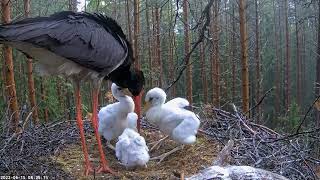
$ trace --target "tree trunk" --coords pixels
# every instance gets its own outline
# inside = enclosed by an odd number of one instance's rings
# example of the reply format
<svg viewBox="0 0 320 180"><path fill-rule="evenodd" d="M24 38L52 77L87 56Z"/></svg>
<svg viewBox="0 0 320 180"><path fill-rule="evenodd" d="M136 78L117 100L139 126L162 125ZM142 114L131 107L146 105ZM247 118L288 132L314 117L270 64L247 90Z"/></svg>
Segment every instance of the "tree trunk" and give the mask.
<svg viewBox="0 0 320 180"><path fill-rule="evenodd" d="M41 85L40 83L41 98L42 102L44 105L43 111L43 115L45 122L48 122L49 117L48 110L46 102L47 98L46 99L47 95L45 86L46 79L41 77L40 80Z"/></svg>
<svg viewBox="0 0 320 180"><path fill-rule="evenodd" d="M115 0L111 3L113 4L112 16L114 19L114 20L118 21L117 8L119 8L119 6L117 2L119 0Z"/></svg>
<svg viewBox="0 0 320 180"><path fill-rule="evenodd" d="M158 71L157 66L158 68L157 62L158 64L157 55L157 47L156 38L157 34L156 29L156 20L155 15L156 17L156 11L154 7L152 7L152 40L151 45L152 43L152 50L151 48L152 58L151 67L150 71L151 71L150 75L152 83L151 82L151 87L155 86L159 86L158 82L155 77L159 76L158 75Z"/></svg>
<svg viewBox="0 0 320 180"><path fill-rule="evenodd" d="M12 48L4 44L3 48L5 64L6 85L6 90L8 98L10 105L10 110L13 115L12 117L12 121L10 123L10 129L11 131L16 132L19 130L18 125L20 113L19 114L19 109L17 100L15 83L14 74L13 60L12 53ZM2 18L4 23L8 23L11 21L10 12L11 14L10 9L11 1L9 0L2 0Z"/></svg>
<svg viewBox="0 0 320 180"><path fill-rule="evenodd" d="M139 56L139 43L140 23L139 13L140 7L140 1L138 0L134 0L134 56L135 60L134 65L135 63L135 68L140 69L141 66Z"/></svg>
<svg viewBox="0 0 320 180"><path fill-rule="evenodd" d="M129 1L131 0L126 0L126 4L127 18L127 32L129 39L130 44L132 44L132 38L131 27L130 12L130 8Z"/></svg>
<svg viewBox="0 0 320 180"><path fill-rule="evenodd" d="M214 79L213 83L214 87L213 99L213 103L215 107L220 107L220 69L219 50L219 15L218 8L219 10L219 5L218 1L215 1L215 4L213 8L213 34L212 32L213 38L213 63L214 69L213 73L214 75Z"/></svg>
<svg viewBox="0 0 320 180"><path fill-rule="evenodd" d="M283 53L284 50L283 45L284 33L285 35L282 19L284 15L283 9L284 1L278 1L279 6L278 11L278 28L279 48L279 72L278 76L279 80L279 102L280 100L279 107L279 115L280 115L284 112L283 109L287 109L285 107L285 73L284 68L285 64L285 53Z"/></svg>
<svg viewBox="0 0 320 180"><path fill-rule="evenodd" d="M274 104L276 117L278 117L280 112L280 75L280 67L279 63L280 59L279 60L280 55L279 54L280 50L279 49L279 39L280 39L277 32L278 32L277 29L276 12L276 9L275 0L273 0L274 21L274 36L275 54L275 93ZM279 26L278 28L280 28Z"/></svg>
<svg viewBox="0 0 320 180"><path fill-rule="evenodd" d="M228 70L230 63L230 56L231 52L230 43L230 26L229 19L230 13L227 11L225 11L224 15L225 19L225 48L225 52L224 52L226 56L224 64L222 61L221 66L221 72L223 73L220 73L221 77L222 80L220 81L222 82L221 89L221 101L222 101L224 97L225 101L229 101L229 84L231 81L230 77L230 73L226 73ZM231 3L227 1L224 2L224 7L226 10L229 9L228 4L229 3ZM220 23L223 24L223 22ZM221 75L224 74L224 76ZM223 28L218 28L221 29Z"/></svg>
<svg viewBox="0 0 320 180"><path fill-rule="evenodd" d="M236 40L235 35L236 31L235 14L235 10L234 3L232 3L232 30L231 41L231 45L232 51L231 49L232 55L231 54L232 66L232 88L231 86L232 94L232 101L234 104L235 100L236 92L235 93L236 75Z"/></svg>
<svg viewBox="0 0 320 180"><path fill-rule="evenodd" d="M78 1L76 0L69 0L68 3L69 1L68 8L71 12L72 11L77 12L77 5Z"/></svg>
<svg viewBox="0 0 320 180"><path fill-rule="evenodd" d="M300 40L299 36L298 19L297 8L297 4L296 0L294 1L295 11L295 19L296 37L296 64L297 70L296 68L297 76L296 74L297 91L296 98L298 106L301 107L301 65L300 60Z"/></svg>
<svg viewBox="0 0 320 180"><path fill-rule="evenodd" d="M187 98L191 105L193 103L192 86L192 66L193 65L189 64L190 60L190 56L187 56L190 50L190 39L189 30L188 11L188 5L187 0L183 0L183 13L184 31L184 52L185 58L186 56L185 62L187 66L186 79L187 77L187 90L186 88L187 94Z"/></svg>
<svg viewBox="0 0 320 180"><path fill-rule="evenodd" d="M59 107L60 109L64 109L64 99L63 101L64 97L63 99L64 96L62 86L62 82L60 78L58 76L56 84L57 86L57 94L59 103Z"/></svg>
<svg viewBox="0 0 320 180"><path fill-rule="evenodd" d="M33 115L32 113L34 123L37 125L39 124L38 111L38 109L36 101L35 88L33 74L33 69L32 60L31 58L27 58L27 68L28 80L28 84L29 96L30 106L33 110ZM25 17L28 18L30 13L30 0L24 0L24 3Z"/></svg>
<svg viewBox="0 0 320 180"><path fill-rule="evenodd" d="M149 5L148 0L145 1L146 5L146 9L145 12L146 20L147 36L147 42L148 46L147 44L148 54L148 61L149 71L152 72L152 59L151 44L152 44L150 36L151 36L150 30L150 26L149 9ZM149 81L148 83L149 87L153 87L152 84L152 76L150 76Z"/></svg>
<svg viewBox="0 0 320 180"><path fill-rule="evenodd" d="M173 49L172 54L173 56L176 55L177 44L176 39L176 35L174 31L174 28L173 30L173 35L172 39L173 37L172 43ZM171 90L172 88L172 96L175 97L177 93L176 94L177 89L177 85L175 84L173 84ZM174 65L172 71L173 71L173 75L172 80L176 79L175 78L174 75L175 77L175 71L176 67Z"/></svg>
<svg viewBox="0 0 320 180"><path fill-rule="evenodd" d="M301 81L301 87L306 87L306 85L305 85L307 81L306 82L305 75L306 70L305 72L306 53L307 52L306 48L305 37L306 35L305 24L302 24L301 41L302 45L301 46L302 53L301 51L301 79L300 83ZM305 91L301 91L301 97L305 97ZM301 100L301 104L303 105L305 101L304 100L306 99L302 98ZM303 112L303 109L302 110Z"/></svg>
<svg viewBox="0 0 320 180"><path fill-rule="evenodd" d="M25 72L25 67L27 67L27 62L23 61L18 61L18 74L15 75L16 83L24 84L28 84L27 76L24 75L28 74ZM28 99L25 98L28 98L26 94L27 94L28 88L19 88L18 87L16 97L17 95L17 101L21 103L21 104L26 103L27 103ZM22 58L20 53L18 53L15 57L15 59L19 59ZM15 70L17 68L16 66Z"/></svg>
<svg viewBox="0 0 320 180"><path fill-rule="evenodd" d="M174 57L175 51L175 34L174 29L175 31L175 26L171 28L170 27L169 38L169 54L168 58L169 66L169 80L172 82L174 80L175 74ZM170 23L174 23L173 16L173 8L171 3L170 6L170 15L169 13L170 19ZM175 86L174 84L170 90L171 94L171 97L175 97Z"/></svg>
<svg viewBox="0 0 320 180"><path fill-rule="evenodd" d="M204 98L203 101L204 99L204 104L207 104L208 102L208 90L207 77L206 68L205 53L204 42L201 42L200 45L200 57L201 69L201 73L202 85Z"/></svg>
<svg viewBox="0 0 320 180"><path fill-rule="evenodd" d="M141 66L140 53L139 47L140 45L139 41L140 37L140 1L138 0L134 0L134 35L133 39L134 47L133 55L135 59L134 66L136 69L140 70ZM139 133L140 131L141 125L140 120L141 122L141 107L140 105L141 103L142 91L138 97L135 97L137 102L136 103L138 104L135 104L135 112L138 116L137 125L137 129Z"/></svg>
<svg viewBox="0 0 320 180"><path fill-rule="evenodd" d="M100 13L99 12L100 7L99 9L100 4L100 0L97 0L96 3L97 3L96 6L96 13Z"/></svg>
<svg viewBox="0 0 320 180"><path fill-rule="evenodd" d="M256 68L256 93L256 102L260 102L259 101L261 97L261 89L260 66L260 37L259 30L260 32L259 25L259 21L258 4L258 0L255 0L255 50ZM258 123L261 122L261 106L263 105L259 104L257 108L257 121Z"/></svg>
<svg viewBox="0 0 320 180"><path fill-rule="evenodd" d="M213 39L214 35L214 23L215 23L214 5L213 6L210 12L211 13L212 21L210 23L210 36L212 37L213 41L212 42L212 50L210 60L210 67L211 69L210 73L211 83L211 88L212 92L211 97L212 97L211 101L213 105L217 105L215 103L215 82L214 84L215 78L215 65L214 61L215 61L214 43L214 39Z"/></svg>
<svg viewBox="0 0 320 180"><path fill-rule="evenodd" d="M71 114L72 98L73 97L71 92L70 92L69 88L66 87L64 92L65 98L66 96L65 101L65 116L66 120L71 120L72 118ZM66 85L68 82L68 81L66 78L65 81Z"/></svg>
<svg viewBox="0 0 320 180"><path fill-rule="evenodd" d="M160 33L160 8L158 4L157 3L155 10L155 19L156 27L155 31L156 35L156 53L157 65L156 67L158 68L157 75L159 78L158 83L157 83L159 87L162 87L163 78L162 71L162 65L161 50Z"/></svg>
<svg viewBox="0 0 320 180"><path fill-rule="evenodd" d="M290 57L289 40L289 33L288 16L288 0L285 0L284 8L285 16L285 30L286 48L286 57L285 74L285 103L286 111L288 111L290 106Z"/></svg>
<svg viewBox="0 0 320 180"><path fill-rule="evenodd" d="M315 91L315 95L318 96L320 95L320 55L319 57L320 53L320 1L318 1L318 9L319 7L318 16L318 31L317 29L318 37L317 47L316 70L316 76ZM320 127L320 111L317 111L317 109L315 109L316 115L316 126L319 127Z"/></svg>
<svg viewBox="0 0 320 180"><path fill-rule="evenodd" d="M1 68L1 75L3 76L1 76L3 83L1 85L2 90L1 88L1 90L3 98L3 101L6 105L7 101L8 96L6 94L6 88L4 87L6 87L5 83L6 85L6 69L5 71L6 67L5 62L4 60L1 65L2 65ZM2 55L3 55L2 51L1 54ZM4 118L8 119L7 117Z"/></svg>
<svg viewBox="0 0 320 180"><path fill-rule="evenodd" d="M246 14L245 10L246 6L246 1L244 0L239 0L239 6L240 26L240 34L241 50L241 54L242 74L242 96L243 110L245 113L249 111L249 80L248 61L248 41L246 25Z"/></svg>

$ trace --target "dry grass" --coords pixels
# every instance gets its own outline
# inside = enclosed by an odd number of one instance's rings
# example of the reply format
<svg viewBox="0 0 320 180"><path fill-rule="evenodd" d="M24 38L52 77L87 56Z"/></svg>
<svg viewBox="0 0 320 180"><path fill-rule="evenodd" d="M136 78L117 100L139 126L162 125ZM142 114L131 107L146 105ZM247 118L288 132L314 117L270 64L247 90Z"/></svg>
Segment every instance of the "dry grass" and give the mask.
<svg viewBox="0 0 320 180"><path fill-rule="evenodd" d="M173 154L159 164L155 161L149 161L147 168L143 168L132 170L125 170L127 169L118 163L120 162L116 159L114 151L113 153L111 149L105 149L107 159L111 168L120 174L118 177L111 176L107 174L95 174L95 179L140 179L174 179L180 176L183 171L185 176L187 176L195 173L211 164L220 148L216 143L203 136L200 135L197 140L196 144L189 146L186 145L184 149ZM80 144L73 144L64 149L60 154L52 158L61 165L62 169L71 174L77 179L94 179L94 174L87 177L83 176L83 155ZM91 161L96 169L99 165L99 156L94 136L87 137L87 139ZM149 155L153 157L169 151L178 145L171 140L167 139L158 150L156 150ZM148 143L156 141L163 137L160 132L151 130L143 130L142 134Z"/></svg>

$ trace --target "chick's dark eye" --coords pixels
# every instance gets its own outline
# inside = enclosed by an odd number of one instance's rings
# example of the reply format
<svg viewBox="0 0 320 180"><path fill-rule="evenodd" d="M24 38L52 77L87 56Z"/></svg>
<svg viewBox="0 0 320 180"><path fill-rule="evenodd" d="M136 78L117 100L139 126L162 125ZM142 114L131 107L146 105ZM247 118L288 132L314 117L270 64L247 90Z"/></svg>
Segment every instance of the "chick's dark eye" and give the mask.
<svg viewBox="0 0 320 180"><path fill-rule="evenodd" d="M121 90L121 88L116 88L119 90Z"/></svg>
<svg viewBox="0 0 320 180"><path fill-rule="evenodd" d="M152 101L153 99L154 98L149 98L149 101Z"/></svg>

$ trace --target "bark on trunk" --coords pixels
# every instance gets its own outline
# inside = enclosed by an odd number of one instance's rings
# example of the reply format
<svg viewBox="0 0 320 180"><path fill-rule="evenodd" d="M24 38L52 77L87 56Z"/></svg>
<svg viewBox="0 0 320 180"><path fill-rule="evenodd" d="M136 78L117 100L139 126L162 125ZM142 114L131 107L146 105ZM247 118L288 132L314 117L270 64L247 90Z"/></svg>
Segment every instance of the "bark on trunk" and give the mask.
<svg viewBox="0 0 320 180"><path fill-rule="evenodd" d="M201 42L200 45L200 57L201 69L201 73L202 85L204 98L203 101L204 99L204 104L207 104L208 102L208 88L207 79L206 66L205 55L204 42Z"/></svg>
<svg viewBox="0 0 320 180"><path fill-rule="evenodd" d="M30 106L33 110L33 115L32 113L34 123L37 125L39 124L38 111L38 109L36 101L35 88L33 74L33 67L32 60L31 58L27 58L27 68L28 86L29 96ZM24 0L24 3L25 17L28 18L30 14L30 0Z"/></svg>
<svg viewBox="0 0 320 180"><path fill-rule="evenodd" d="M214 15L215 17L214 10L214 5L210 11L212 19L210 26L210 35L212 38L213 39L212 44L212 50L210 60L211 70L210 74L211 82L211 90L212 88L211 99L212 97L211 101L213 105L217 105L215 103L215 82L214 84L215 78L215 61L214 42L214 38L213 40L214 34L214 26L215 20Z"/></svg>
<svg viewBox="0 0 320 180"><path fill-rule="evenodd" d="M315 94L316 96L320 95L320 55L319 57L320 51L320 11L318 11L319 15L318 13L318 36L317 53L318 55L316 61L316 77L315 90ZM319 127L320 127L320 111L317 111L317 109L315 109L316 115L316 126ZM318 1L318 7L320 10L320 1Z"/></svg>
<svg viewBox="0 0 320 180"><path fill-rule="evenodd" d="M306 52L307 52L306 47L305 35L306 36L305 24L302 24L301 41L302 45L301 46L302 53L301 51L301 87L306 87L306 81L305 74L306 76L305 72L306 74L305 68ZM305 91L301 91L301 97L305 97ZM303 105L305 101L304 102L305 98L302 98L301 100L301 104ZM303 108L302 111L304 111Z"/></svg>
<svg viewBox="0 0 320 180"><path fill-rule="evenodd" d="M157 74L159 78L157 83L159 87L162 87L163 80L162 69L162 65L161 50L160 33L160 8L157 4L155 10L155 12L156 30L155 28L156 46L156 52L157 66L156 66L158 70L157 72L158 72Z"/></svg>
<svg viewBox="0 0 320 180"><path fill-rule="evenodd" d="M297 74L296 77L297 91L296 98L298 106L301 107L301 71L300 48L300 41L299 34L298 21L297 4L296 0L295 2L294 0L295 12L295 19L296 37L296 63L297 71L296 69Z"/></svg>
<svg viewBox="0 0 320 180"><path fill-rule="evenodd" d="M220 68L219 49L219 15L218 8L219 10L219 5L218 1L215 1L215 3L213 11L214 18L213 23L213 54L214 72L214 83L213 81L214 87L214 104L216 107L220 107Z"/></svg>
<svg viewBox="0 0 320 180"><path fill-rule="evenodd" d="M284 8L285 18L285 30L286 48L286 57L285 74L285 101L286 105L285 106L287 111L289 110L290 104L290 57L289 40L289 33L288 16L288 0L285 0Z"/></svg>
<svg viewBox="0 0 320 180"><path fill-rule="evenodd" d="M134 48L135 68L140 69L141 66L139 56L139 43L140 25L139 11L140 9L140 1L138 0L134 0Z"/></svg>
<svg viewBox="0 0 320 180"><path fill-rule="evenodd" d="M152 33L151 40L152 38L151 47L152 45L151 51L152 55L151 70L150 68L151 74L150 72L151 80L151 87L156 86L158 86L157 81L154 77L157 75L157 71L158 71L156 67L157 67L157 58L156 35L156 24L155 15L156 17L155 9L156 8L152 7L152 25Z"/></svg>
<svg viewBox="0 0 320 180"><path fill-rule="evenodd" d="M231 39L232 37L231 44L232 42L231 46L232 50L231 49L232 55L231 54L232 65L232 88L231 86L232 94L232 102L235 102L235 98L236 94L235 90L236 82L236 46L236 41L235 34L236 30L235 19L235 10L234 3L232 3L232 34Z"/></svg>
<svg viewBox="0 0 320 180"><path fill-rule="evenodd" d="M255 50L256 68L256 97L255 102L259 102L261 95L260 69L260 36L259 21L258 4L258 0L255 0L255 38ZM261 119L261 106L263 105L259 104L257 108L257 122L259 123Z"/></svg>
<svg viewBox="0 0 320 180"><path fill-rule="evenodd" d="M47 96L45 85L45 80L46 82L45 78L40 78L41 83L40 86L41 95L41 99L44 105L43 112L43 117L45 122L48 122L49 117L48 108L46 104Z"/></svg>
<svg viewBox="0 0 320 180"><path fill-rule="evenodd" d="M190 52L190 39L189 30L188 11L188 5L187 0L184 0L183 3L183 12L184 30L184 55L186 58L185 62L186 62L187 67L186 72L187 85L186 89L187 93L187 98L191 105L193 103L192 86L192 67L191 63L189 66L190 58L191 57L186 55Z"/></svg>
<svg viewBox="0 0 320 180"><path fill-rule="evenodd" d="M280 73L280 69L279 60L280 62L279 56L280 58L279 51L279 37L277 29L276 13L276 9L275 0L273 0L274 21L274 35L275 53L275 89L275 93L274 104L276 117L278 117L280 112L280 76L279 78Z"/></svg>
<svg viewBox="0 0 320 180"><path fill-rule="evenodd" d="M131 26L130 13L130 9L129 0L126 0L126 4L127 18L127 32L130 44L132 44L132 39Z"/></svg>
<svg viewBox="0 0 320 180"><path fill-rule="evenodd" d="M62 88L62 83L60 78L58 76L57 81L57 92L59 104L60 109L63 109L64 108L63 97L64 96Z"/></svg>
<svg viewBox="0 0 320 180"><path fill-rule="evenodd" d="M71 11L77 12L77 2L78 4L77 0L69 0L69 4L68 5L70 6L67 8Z"/></svg>
<svg viewBox="0 0 320 180"><path fill-rule="evenodd" d="M149 5L148 0L145 1L146 5L146 9L145 12L146 20L147 36L147 42L148 46L147 44L148 54L148 61L149 71L152 72L152 56L151 58L152 54L151 49L152 44L150 34L151 34L150 31L150 26L149 9ZM152 84L152 76L150 76L148 83L149 87L153 87Z"/></svg>
<svg viewBox="0 0 320 180"><path fill-rule="evenodd" d="M173 27L170 29L169 36L169 53L168 57L169 67L169 80L172 82L174 80L175 74L174 57L175 49L175 33L174 31L175 27ZM171 3L170 5L170 12L169 17L170 15L170 22L173 23L173 8ZM174 84L170 90L171 97L175 97L175 86Z"/></svg>
<svg viewBox="0 0 320 180"><path fill-rule="evenodd" d="M242 96L243 110L244 112L248 112L249 110L249 80L248 61L248 41L246 23L246 14L245 10L246 6L246 1L244 0L239 0L239 6L240 26L240 34L241 50L241 54L242 74Z"/></svg>
<svg viewBox="0 0 320 180"><path fill-rule="evenodd" d="M19 113L19 109L17 100L15 83L14 74L13 60L12 53L12 48L4 44L3 48L5 64L6 85L6 91L8 99L10 104L10 110L12 115L13 113L12 119L10 123L10 130L14 132L18 132L19 128L18 127L19 117L20 117ZM9 23L11 20L10 14L11 12L10 8L11 2L10 0L2 0L2 18L4 23Z"/></svg>

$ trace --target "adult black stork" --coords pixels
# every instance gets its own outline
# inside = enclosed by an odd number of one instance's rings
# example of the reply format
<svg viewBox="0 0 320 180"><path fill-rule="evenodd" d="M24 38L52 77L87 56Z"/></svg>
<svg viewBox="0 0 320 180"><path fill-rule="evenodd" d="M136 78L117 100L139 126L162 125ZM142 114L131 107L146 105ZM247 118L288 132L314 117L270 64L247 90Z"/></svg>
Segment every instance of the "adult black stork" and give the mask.
<svg viewBox="0 0 320 180"><path fill-rule="evenodd" d="M0 26L0 43L6 44L14 47L38 61L37 68L42 75L63 75L71 78L75 88L76 110L76 117L80 132L82 147L84 153L85 163L85 174L88 175L93 169L88 157L88 153L83 129L81 100L80 91L80 85L82 81L87 80L91 81L93 85L93 111L92 122L98 144L100 157L100 167L97 172L114 173L108 165L102 147L97 125L98 92L103 79L108 79L115 83L120 87L127 88L135 97L139 97L144 84L144 78L142 72L132 68L133 58L132 48L122 30L120 26L112 19L99 14L81 13L77 13L69 11L64 11L52 15L48 17L42 17L30 18ZM140 105L140 98L135 98L136 104Z"/></svg>

